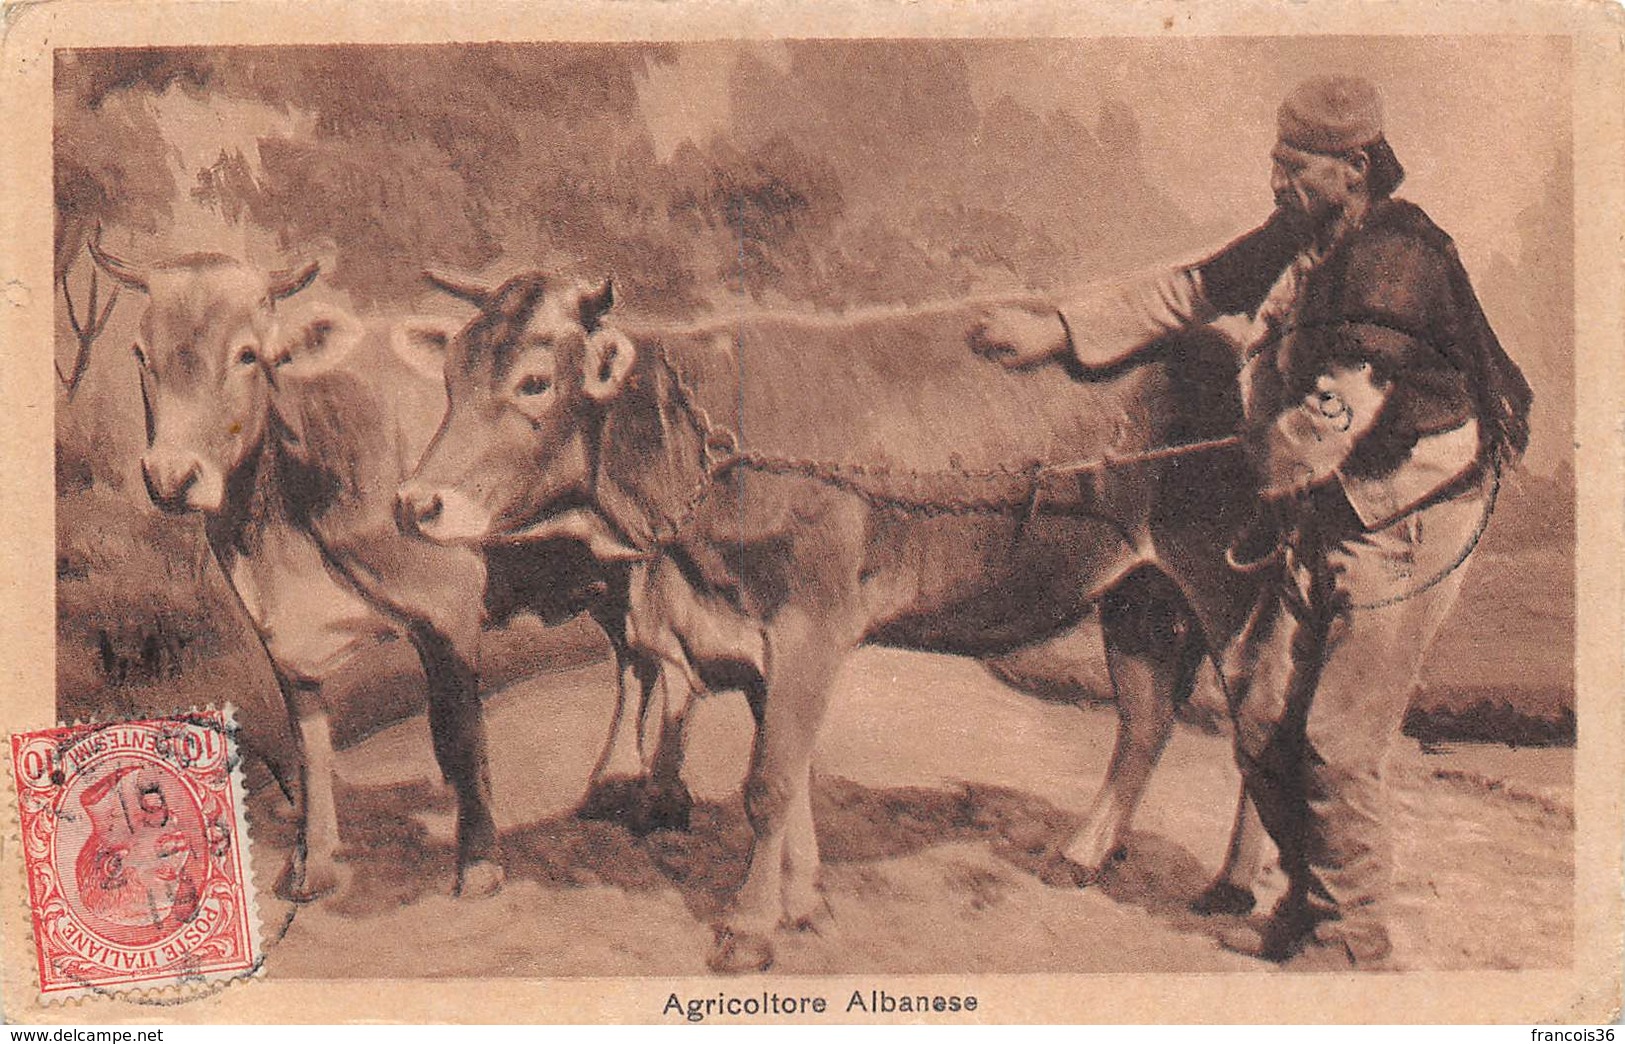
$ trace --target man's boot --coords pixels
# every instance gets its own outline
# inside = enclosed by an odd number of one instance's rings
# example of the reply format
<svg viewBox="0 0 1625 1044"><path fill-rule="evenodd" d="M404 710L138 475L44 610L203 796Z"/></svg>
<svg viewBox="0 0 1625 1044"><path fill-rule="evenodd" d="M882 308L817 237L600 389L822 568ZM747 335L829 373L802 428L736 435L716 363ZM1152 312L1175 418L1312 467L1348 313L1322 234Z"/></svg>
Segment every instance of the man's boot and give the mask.
<svg viewBox="0 0 1625 1044"><path fill-rule="evenodd" d="M1262 927L1249 925L1225 930L1219 934L1219 943L1227 950L1274 963L1286 962L1299 954L1313 941L1315 928L1320 919L1302 896L1290 891L1278 903Z"/></svg>

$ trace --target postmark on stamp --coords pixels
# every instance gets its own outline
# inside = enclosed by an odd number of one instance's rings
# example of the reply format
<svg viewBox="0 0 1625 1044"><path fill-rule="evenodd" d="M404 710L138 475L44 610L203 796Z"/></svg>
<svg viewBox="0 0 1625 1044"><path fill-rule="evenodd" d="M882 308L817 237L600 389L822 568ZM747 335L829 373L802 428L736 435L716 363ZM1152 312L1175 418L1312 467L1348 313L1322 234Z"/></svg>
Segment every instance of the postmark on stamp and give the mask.
<svg viewBox="0 0 1625 1044"><path fill-rule="evenodd" d="M262 961L254 898L233 726L228 711L209 709L171 717L106 724L83 724L13 735L11 748L41 994L46 998L203 984L254 974Z"/></svg>

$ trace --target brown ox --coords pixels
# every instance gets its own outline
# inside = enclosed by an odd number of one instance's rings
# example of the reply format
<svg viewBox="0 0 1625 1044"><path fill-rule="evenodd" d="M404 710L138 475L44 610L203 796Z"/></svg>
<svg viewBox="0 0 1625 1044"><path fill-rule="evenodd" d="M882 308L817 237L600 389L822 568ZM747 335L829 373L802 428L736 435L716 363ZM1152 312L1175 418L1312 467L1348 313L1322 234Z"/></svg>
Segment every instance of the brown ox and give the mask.
<svg viewBox="0 0 1625 1044"><path fill-rule="evenodd" d="M251 619L274 668L301 746L297 845L278 883L279 893L306 901L341 885L329 710L322 686L380 636L403 630L418 652L428 685L429 720L436 759L457 797L458 890L489 893L502 883L492 816L484 721L476 684L481 623L529 610L554 623L586 610L603 624L622 663L622 689L635 673L647 704L655 679L653 662L626 655L626 571L605 570L579 543L535 542L482 555L401 535L394 516L396 488L415 463L446 409L438 366L431 377L418 369L421 343L442 343L455 332L434 319L365 325L337 310L317 309L309 320L278 334L275 305L313 282L318 266L273 275L223 255L192 255L142 270L92 245L97 264L148 299L136 347L148 434L141 468L152 503L169 512L201 512L212 551ZM645 774L636 717L623 710L596 777L613 792L612 776ZM669 790L668 818L686 819L686 793Z"/></svg>
<svg viewBox="0 0 1625 1044"><path fill-rule="evenodd" d="M529 274L492 291L453 287L482 311L451 343L445 362L449 412L413 479L400 489L400 512L441 543L493 545L521 534L572 532L634 561L628 640L675 666L692 664L695 682L745 689L758 724L744 798L755 839L745 880L718 935L711 966L729 972L767 967L775 925L806 925L820 907L809 775L813 743L837 668L863 642L984 657L1064 633L1098 602L1121 723L1108 777L1085 823L1051 865L1078 884L1090 882L1118 849L1211 635L1228 635L1248 597L1223 564L1223 548L1249 498L1246 468L1234 454L1125 464L1148 449L1232 431L1236 418L1234 355L1204 335L1166 349L1185 352L1092 381L1074 381L1056 367L1008 375L965 350L973 313L963 306L823 319L754 314L695 328L641 328L607 322L611 288L560 290ZM1257 851L1240 828L1217 889L1242 892ZM1119 466L1046 473L1037 463L1112 457Z"/></svg>

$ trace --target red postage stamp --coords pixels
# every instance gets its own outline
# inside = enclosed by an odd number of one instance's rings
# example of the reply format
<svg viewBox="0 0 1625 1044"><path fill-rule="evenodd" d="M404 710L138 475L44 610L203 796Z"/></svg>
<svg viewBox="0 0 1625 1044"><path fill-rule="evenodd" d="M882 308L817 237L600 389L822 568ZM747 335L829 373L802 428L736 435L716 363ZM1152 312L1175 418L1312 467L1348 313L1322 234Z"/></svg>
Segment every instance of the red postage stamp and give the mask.
<svg viewBox="0 0 1625 1044"><path fill-rule="evenodd" d="M69 726L12 736L11 749L42 994L47 997L204 983L254 974L262 958L246 841L247 835L233 729L227 712L210 709L163 719Z"/></svg>

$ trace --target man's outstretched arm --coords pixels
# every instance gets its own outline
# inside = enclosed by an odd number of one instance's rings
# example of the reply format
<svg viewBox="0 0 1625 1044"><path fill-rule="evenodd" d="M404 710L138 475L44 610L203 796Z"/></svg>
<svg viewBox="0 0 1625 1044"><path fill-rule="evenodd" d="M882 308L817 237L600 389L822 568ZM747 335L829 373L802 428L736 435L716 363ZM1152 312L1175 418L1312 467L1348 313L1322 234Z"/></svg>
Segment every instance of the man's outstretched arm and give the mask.
<svg viewBox="0 0 1625 1044"><path fill-rule="evenodd" d="M1151 343L1176 332L1209 323L1223 314L1254 313L1280 275L1311 240L1308 225L1288 211L1278 210L1265 223L1197 264L1158 268L1116 280L1094 283L1059 308L1027 304L991 309L970 332L970 347L1012 368L1030 366L1070 352L1087 368L1105 368L1120 364Z"/></svg>

